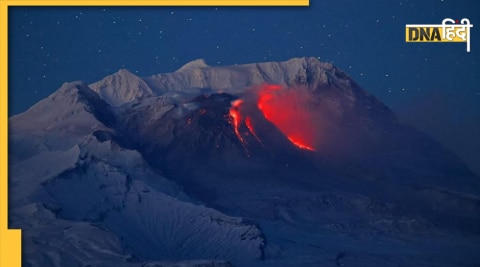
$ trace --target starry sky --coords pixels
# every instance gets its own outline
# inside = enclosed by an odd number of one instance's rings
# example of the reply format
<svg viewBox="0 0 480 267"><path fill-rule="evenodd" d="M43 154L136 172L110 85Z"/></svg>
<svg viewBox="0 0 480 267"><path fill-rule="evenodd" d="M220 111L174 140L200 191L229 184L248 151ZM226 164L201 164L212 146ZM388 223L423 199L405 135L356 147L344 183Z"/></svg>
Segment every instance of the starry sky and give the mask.
<svg viewBox="0 0 480 267"><path fill-rule="evenodd" d="M480 1L470 0L402 0L398 1L370 0L361 1L355 0L323 1L310 0L310 7L9 7L9 115L18 114L55 91L65 82L79 80L92 83L124 67L140 76L174 71L191 60L203 58L212 66L268 61L282 61L294 57L312 56L334 64L345 71L366 90L373 94L396 112L400 119L427 133L463 158L476 172L480 173L480 47ZM474 26L471 31L471 53L466 53L466 43L405 43L405 24L440 24L444 18L469 18Z"/></svg>

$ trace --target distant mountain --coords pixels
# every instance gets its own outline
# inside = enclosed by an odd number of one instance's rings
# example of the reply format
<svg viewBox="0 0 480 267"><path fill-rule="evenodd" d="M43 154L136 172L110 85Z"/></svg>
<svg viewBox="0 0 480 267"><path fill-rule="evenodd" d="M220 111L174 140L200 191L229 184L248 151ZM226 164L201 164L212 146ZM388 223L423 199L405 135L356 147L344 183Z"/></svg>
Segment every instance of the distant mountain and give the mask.
<svg viewBox="0 0 480 267"><path fill-rule="evenodd" d="M67 83L51 95L26 111L9 119L10 207L10 226L24 229L24 261L27 266L410 266L462 266L479 264L480 202L480 181L460 159L427 136L399 122L392 111L333 65L313 58L295 58L284 62L271 62L219 67L208 66L203 59L190 62L176 71L141 78L124 69L90 85L80 82Z"/></svg>

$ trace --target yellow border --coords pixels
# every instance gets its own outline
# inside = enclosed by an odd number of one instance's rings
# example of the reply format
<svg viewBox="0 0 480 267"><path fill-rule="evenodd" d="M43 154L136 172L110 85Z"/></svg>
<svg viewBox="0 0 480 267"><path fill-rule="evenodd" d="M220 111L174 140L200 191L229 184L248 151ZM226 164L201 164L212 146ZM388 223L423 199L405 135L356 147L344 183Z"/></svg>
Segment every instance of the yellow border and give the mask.
<svg viewBox="0 0 480 267"><path fill-rule="evenodd" d="M7 47L8 43L7 39L8 33L8 4L2 0L0 3L0 76L0 151L0 236L0 267L21 267L21 230L8 230L8 162L8 105L8 84L7 80L8 74L8 52Z"/></svg>
<svg viewBox="0 0 480 267"><path fill-rule="evenodd" d="M100 1L96 0L81 0L64 1L60 0L40 1L6 0L0 0L0 126L0 197L0 267L21 267L21 230L16 230L8 229L8 88L8 6L117 6L121 5L128 6L309 6L309 0L200 0L167 0L163 1L157 0L131 0L127 1L123 0L104 0Z"/></svg>
<svg viewBox="0 0 480 267"><path fill-rule="evenodd" d="M309 0L137 0L139 1L131 0L68 0L70 1L58 0L37 1L27 0L2 0L2 5L11 6L309 6Z"/></svg>

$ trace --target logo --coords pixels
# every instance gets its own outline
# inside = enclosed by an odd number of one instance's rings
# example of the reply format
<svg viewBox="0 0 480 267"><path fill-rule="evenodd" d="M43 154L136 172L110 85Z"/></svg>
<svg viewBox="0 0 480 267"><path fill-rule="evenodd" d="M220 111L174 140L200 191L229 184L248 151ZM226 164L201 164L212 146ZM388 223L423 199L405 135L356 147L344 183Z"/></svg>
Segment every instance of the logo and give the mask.
<svg viewBox="0 0 480 267"><path fill-rule="evenodd" d="M473 26L467 18L464 18L460 20L461 21L448 18L443 19L442 24L406 24L406 42L466 42L467 46L466 51L470 53L470 30Z"/></svg>

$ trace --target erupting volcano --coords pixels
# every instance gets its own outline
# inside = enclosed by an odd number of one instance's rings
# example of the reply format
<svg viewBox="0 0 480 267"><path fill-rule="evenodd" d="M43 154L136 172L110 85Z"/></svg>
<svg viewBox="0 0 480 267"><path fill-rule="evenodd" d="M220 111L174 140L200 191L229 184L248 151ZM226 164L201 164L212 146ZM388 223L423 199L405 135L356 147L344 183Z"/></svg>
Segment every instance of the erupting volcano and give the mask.
<svg viewBox="0 0 480 267"><path fill-rule="evenodd" d="M470 171L464 163L434 140L399 121L391 110L333 65L314 58L296 58L283 62L267 62L242 65L209 67L202 59L188 63L177 71L142 78L124 69L91 85L80 81L68 83L23 113L9 117L9 227L22 229L23 262L25 266L111 266L122 267L145 266L230 266L244 267L299 266L363 266L382 267L405 266L480 266L480 179Z"/></svg>
<svg viewBox="0 0 480 267"><path fill-rule="evenodd" d="M255 101L255 107L262 112L264 118L274 124L287 138L292 144L301 149L315 151L316 135L317 137L315 122L311 111L307 110L308 104L308 97L299 89L285 88L279 85L265 84L257 88L250 91L255 93L253 98L239 99L233 102L230 109L230 113L235 133L240 141L245 145L245 141L239 129L241 123L244 122L249 132L261 143L255 132L255 128L250 117L245 113L245 109L240 109L246 101Z"/></svg>

